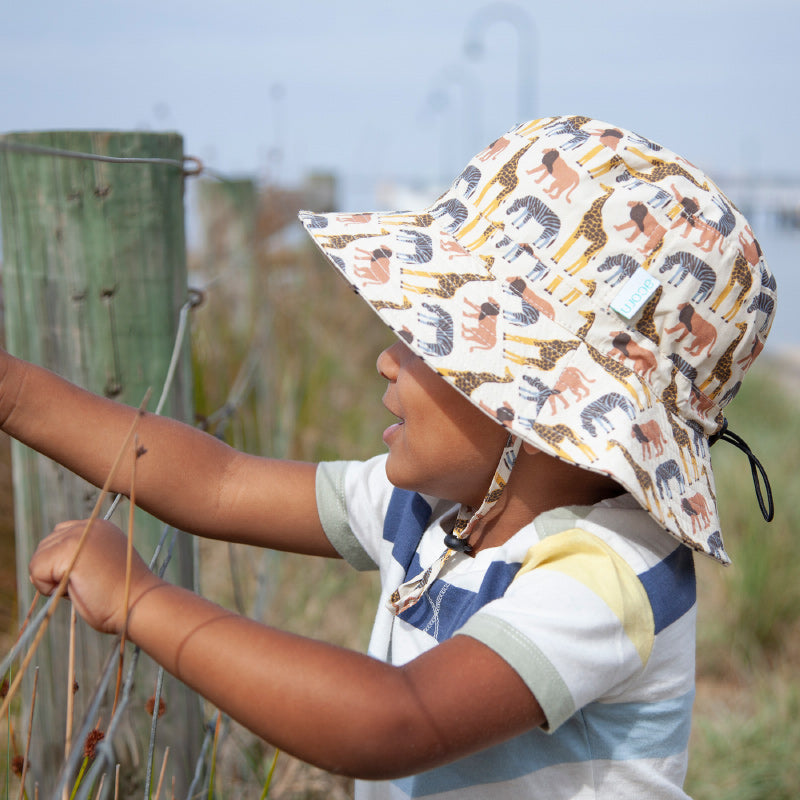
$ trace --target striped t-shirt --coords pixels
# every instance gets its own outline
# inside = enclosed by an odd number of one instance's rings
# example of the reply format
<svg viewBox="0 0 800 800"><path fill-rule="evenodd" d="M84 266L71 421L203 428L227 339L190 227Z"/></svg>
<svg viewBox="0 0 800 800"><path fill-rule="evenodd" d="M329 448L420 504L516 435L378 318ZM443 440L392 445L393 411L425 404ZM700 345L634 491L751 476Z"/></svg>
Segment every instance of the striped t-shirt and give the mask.
<svg viewBox="0 0 800 800"><path fill-rule="evenodd" d="M475 557L456 555L418 603L395 618L385 603L391 592L442 554L444 524L457 510L453 504L393 487L385 476L385 455L367 461L322 463L317 474L317 500L323 527L338 552L358 569L380 569L382 592L369 647L370 655L400 666L454 634L473 636L495 651L517 671L542 707L548 723L504 743L432 771L394 781L357 783L356 797L365 800L423 797L444 800L558 798L683 798L694 688L695 578L692 552L663 531L628 494L588 507L559 508L541 515L500 546L479 551Z"/></svg>

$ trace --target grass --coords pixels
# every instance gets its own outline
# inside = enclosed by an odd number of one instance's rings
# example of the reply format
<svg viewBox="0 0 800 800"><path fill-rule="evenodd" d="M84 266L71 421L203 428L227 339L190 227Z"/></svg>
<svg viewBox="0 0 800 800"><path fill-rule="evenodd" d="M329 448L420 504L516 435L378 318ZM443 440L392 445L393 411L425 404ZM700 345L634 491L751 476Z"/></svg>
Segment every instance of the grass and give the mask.
<svg viewBox="0 0 800 800"><path fill-rule="evenodd" d="M754 676L747 681L747 686L728 692L720 692L713 705L697 716L695 723L691 762L687 789L696 800L710 800L722 797L726 800L795 800L800 782L800 760L796 757L800 746L800 688L792 671L773 671L764 676Z"/></svg>
<svg viewBox="0 0 800 800"><path fill-rule="evenodd" d="M698 689L687 790L697 800L722 797L733 800L754 800L797 797L800 775L796 753L800 740L800 684L797 679L800 664L800 612L798 510L794 495L800 453L797 447L800 419L796 411L795 391L788 391L775 364L757 364L728 410L729 426L747 442L766 467L772 486L776 509L774 522L765 524L757 507L747 458L735 448L720 442L712 450L723 533L734 565L722 569L706 559L698 559L699 599L698 636Z"/></svg>
<svg viewBox="0 0 800 800"><path fill-rule="evenodd" d="M800 558L800 543L796 533L800 524L800 512L793 498L794 479L800 467L800 452L795 444L800 436L800 419L793 400L768 366L757 366L728 412L730 427L748 443L765 466L772 484L776 510L772 523L764 522L757 505L750 469L746 457L732 446L722 443L715 445L713 452L714 468L718 489L721 520L727 548L732 555L734 565L706 578L718 582L715 618L706 622L700 649L717 657L720 646L738 662L758 664L760 658L777 658L797 624L800 604L800 584L797 580L797 565Z"/></svg>

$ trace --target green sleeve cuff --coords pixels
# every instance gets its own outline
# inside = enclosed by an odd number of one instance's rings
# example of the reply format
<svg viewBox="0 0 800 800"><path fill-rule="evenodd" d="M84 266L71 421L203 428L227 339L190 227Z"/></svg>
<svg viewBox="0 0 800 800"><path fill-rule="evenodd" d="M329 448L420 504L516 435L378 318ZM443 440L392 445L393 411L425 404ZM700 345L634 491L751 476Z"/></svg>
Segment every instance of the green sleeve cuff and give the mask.
<svg viewBox="0 0 800 800"><path fill-rule="evenodd" d="M364 549L350 528L344 489L345 475L349 461L321 462L316 470L316 496L318 513L325 534L340 556L355 568L362 571L377 569L377 565Z"/></svg>
<svg viewBox="0 0 800 800"><path fill-rule="evenodd" d="M477 639L501 656L520 676L535 697L545 715L546 722L542 729L551 733L573 715L576 709L570 692L560 675L538 647L506 622L491 615L477 612L456 633Z"/></svg>

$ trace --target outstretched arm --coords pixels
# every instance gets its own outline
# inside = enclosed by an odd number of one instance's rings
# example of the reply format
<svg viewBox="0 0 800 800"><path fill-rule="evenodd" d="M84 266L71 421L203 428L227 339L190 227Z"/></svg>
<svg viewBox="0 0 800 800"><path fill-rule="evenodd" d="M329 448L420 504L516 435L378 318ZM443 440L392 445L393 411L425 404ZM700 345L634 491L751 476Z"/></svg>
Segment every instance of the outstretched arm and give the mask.
<svg viewBox="0 0 800 800"><path fill-rule="evenodd" d="M243 454L193 427L162 417L143 413L137 428L138 443L148 452L136 463L136 502L155 516L181 529L204 536L317 555L336 556L322 530L316 510L314 464L266 459ZM138 411L134 409L87 392L52 373L0 351L0 427L9 435L58 462L98 486L103 485ZM129 493L133 442L130 457L124 457L111 491Z"/></svg>
<svg viewBox="0 0 800 800"><path fill-rule="evenodd" d="M497 654L469 636L455 636L400 668L354 652L270 628L231 613L187 591L161 581L137 557L132 574L131 609L126 634L168 670L228 714L274 745L326 770L367 779L380 779L417 773L481 750L543 723L544 718L538 703L515 671ZM124 621L123 594L126 538L112 526L101 521L93 526L67 588L78 611L93 626L108 632L120 632ZM63 524L41 544L31 563L31 576L38 589L49 594L61 578L84 523Z"/></svg>

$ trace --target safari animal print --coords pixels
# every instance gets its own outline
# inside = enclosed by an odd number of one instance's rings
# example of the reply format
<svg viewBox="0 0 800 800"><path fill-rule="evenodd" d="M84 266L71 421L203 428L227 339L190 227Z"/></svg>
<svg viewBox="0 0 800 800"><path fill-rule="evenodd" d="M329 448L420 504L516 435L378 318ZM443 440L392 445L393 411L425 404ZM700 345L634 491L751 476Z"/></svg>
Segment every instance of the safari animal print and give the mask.
<svg viewBox="0 0 800 800"><path fill-rule="evenodd" d="M412 349L477 406L518 437L558 457L611 475L680 541L723 562L727 560L720 532L707 439L722 424L723 408L736 396L747 370L762 351L775 311L777 286L751 225L704 172L669 149L631 131L582 115L525 121L492 141L458 174L453 184L425 209L387 213L304 214L307 230L340 273Z"/></svg>

